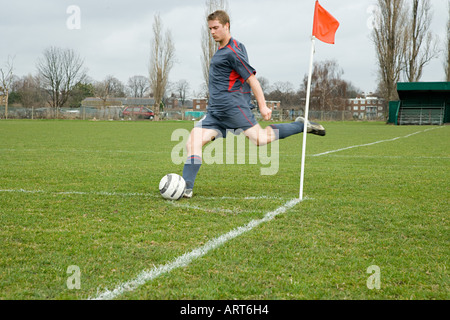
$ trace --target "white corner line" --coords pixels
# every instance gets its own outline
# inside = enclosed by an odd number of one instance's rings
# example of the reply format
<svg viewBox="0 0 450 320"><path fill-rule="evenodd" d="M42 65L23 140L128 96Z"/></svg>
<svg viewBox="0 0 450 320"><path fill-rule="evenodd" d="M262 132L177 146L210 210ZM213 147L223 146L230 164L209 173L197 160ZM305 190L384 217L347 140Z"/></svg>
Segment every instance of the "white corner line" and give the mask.
<svg viewBox="0 0 450 320"><path fill-rule="evenodd" d="M293 199L275 210L267 213L262 219L250 221L248 224L237 228L223 235L209 241L203 246L195 249L176 258L172 261L164 265L158 266L151 269L142 271L137 277L129 281L119 284L116 288L111 291L107 289L93 297L88 298L88 300L111 300L116 298L126 292L130 292L135 290L146 283L155 279L163 274L168 273L175 269L187 266L193 261L205 255L210 251L215 249L229 241L243 234L252 230L261 224L272 220L277 216L289 210L302 201L299 199Z"/></svg>
<svg viewBox="0 0 450 320"><path fill-rule="evenodd" d="M351 146L339 149L328 151L322 153L311 155L314 157L322 156L325 155L338 152L343 151L350 149L362 147L369 146L381 143L394 141L405 138L408 138L415 135L444 127L436 127L434 128L430 128L425 130L412 133L405 136L396 137L391 139L382 140L370 143L358 145Z"/></svg>

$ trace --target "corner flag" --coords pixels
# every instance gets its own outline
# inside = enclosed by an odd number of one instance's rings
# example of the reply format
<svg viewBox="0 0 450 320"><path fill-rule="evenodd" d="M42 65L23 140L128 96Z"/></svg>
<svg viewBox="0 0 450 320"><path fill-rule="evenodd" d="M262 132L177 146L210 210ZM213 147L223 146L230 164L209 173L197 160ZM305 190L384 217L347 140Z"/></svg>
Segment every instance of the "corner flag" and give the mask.
<svg viewBox="0 0 450 320"><path fill-rule="evenodd" d="M315 7L313 27L313 36L322 41L330 44L334 44L335 34L340 24L335 18L320 5L318 0L316 0Z"/></svg>
<svg viewBox="0 0 450 320"><path fill-rule="evenodd" d="M308 123L309 111L311 84L313 68L313 61L315 50L315 38L316 38L326 43L334 44L335 34L339 26L339 22L321 6L317 0L316 0L313 25L313 29L311 51L307 91L305 110L305 125ZM300 187L299 198L302 202L303 198L304 178L306 151L306 140L307 134L305 130L303 134L302 159L301 168Z"/></svg>

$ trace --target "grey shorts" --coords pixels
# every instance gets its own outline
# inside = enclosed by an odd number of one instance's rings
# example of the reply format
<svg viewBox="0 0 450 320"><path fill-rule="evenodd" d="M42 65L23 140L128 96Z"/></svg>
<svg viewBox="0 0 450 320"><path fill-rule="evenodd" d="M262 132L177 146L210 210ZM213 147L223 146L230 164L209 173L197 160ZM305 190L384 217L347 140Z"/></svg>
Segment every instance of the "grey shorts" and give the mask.
<svg viewBox="0 0 450 320"><path fill-rule="evenodd" d="M214 111L209 111L203 119L197 123L195 127L215 130L220 133L223 138L226 138L228 132L233 132L234 134L238 134L251 128L258 124L250 108L246 107L235 107L224 112Z"/></svg>

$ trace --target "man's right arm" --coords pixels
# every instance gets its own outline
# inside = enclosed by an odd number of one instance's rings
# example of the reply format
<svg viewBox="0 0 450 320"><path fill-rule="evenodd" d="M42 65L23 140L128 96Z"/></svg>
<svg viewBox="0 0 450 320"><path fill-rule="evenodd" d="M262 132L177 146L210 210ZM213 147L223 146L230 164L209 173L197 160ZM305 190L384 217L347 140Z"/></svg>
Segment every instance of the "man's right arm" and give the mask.
<svg viewBox="0 0 450 320"><path fill-rule="evenodd" d="M260 84L255 75L251 75L247 80L247 82L250 86L251 87L257 101L260 112L263 118L263 119L267 121L271 119L272 115L272 110L267 107L266 102L263 91Z"/></svg>

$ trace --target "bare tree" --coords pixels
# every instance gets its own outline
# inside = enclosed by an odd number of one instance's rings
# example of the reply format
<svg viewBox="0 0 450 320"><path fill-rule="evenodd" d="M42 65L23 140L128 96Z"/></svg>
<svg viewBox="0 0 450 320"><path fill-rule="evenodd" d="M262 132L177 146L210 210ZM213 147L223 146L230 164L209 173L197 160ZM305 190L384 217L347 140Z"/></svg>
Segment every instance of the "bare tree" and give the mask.
<svg viewBox="0 0 450 320"><path fill-rule="evenodd" d="M179 81L175 84L175 89L180 100L182 106L185 106L186 99L187 93L190 87L188 82L184 79Z"/></svg>
<svg viewBox="0 0 450 320"><path fill-rule="evenodd" d="M13 62L14 58L8 57L8 59L4 68L0 68L0 92L5 98L5 118L8 119L8 108L9 94L10 92L13 79L13 68L14 70Z"/></svg>
<svg viewBox="0 0 450 320"><path fill-rule="evenodd" d="M415 82L419 81L422 75L423 69L430 61L438 55L437 43L430 29L430 25L432 17L431 10L430 0L413 0L412 7L410 13L410 19L406 25L405 31L404 52L404 68L405 78L410 82Z"/></svg>
<svg viewBox="0 0 450 320"><path fill-rule="evenodd" d="M153 31L153 36L151 52L150 67L149 73L150 85L155 101L155 106L154 108L155 116L154 120L159 121L160 106L163 100L168 82L169 74L173 66L175 57L175 49L171 33L168 29L163 35L163 25L159 14L154 16Z"/></svg>
<svg viewBox="0 0 450 320"><path fill-rule="evenodd" d="M403 67L404 55L404 31L406 18L404 0L378 0L374 20L374 27L371 35L376 51L378 66L379 80L380 82L379 87L385 101L397 100L398 96L396 86L400 78Z"/></svg>
<svg viewBox="0 0 450 320"><path fill-rule="evenodd" d="M206 97L209 98L209 73L210 63L212 58L218 49L218 45L212 37L209 28L208 24L207 19L209 15L217 10L223 10L228 11L229 4L227 0L207 0L206 3L204 24L202 28L201 35L201 43L202 51L201 62L204 80L204 84L206 93Z"/></svg>
<svg viewBox="0 0 450 320"><path fill-rule="evenodd" d="M140 76L138 75L130 78L129 77L128 83L128 87L130 91L132 97L137 98L141 98L145 96L149 89L149 79L144 76Z"/></svg>
<svg viewBox="0 0 450 320"><path fill-rule="evenodd" d="M362 90L349 81L346 81L347 85L346 92L346 98L355 98L359 96L363 95L363 90Z"/></svg>
<svg viewBox="0 0 450 320"><path fill-rule="evenodd" d="M107 105L107 100L111 98L118 97L122 97L125 95L124 90L124 85L116 78L110 75L109 75L102 81L94 84L94 92L96 97L102 100L102 106L104 109Z"/></svg>
<svg viewBox="0 0 450 320"><path fill-rule="evenodd" d="M16 89L14 90L18 93L20 103L26 108L35 107L45 107L45 94L42 93L41 85L39 81L39 77L29 74L29 75L23 77L17 80L15 84Z"/></svg>
<svg viewBox="0 0 450 320"><path fill-rule="evenodd" d="M282 108L291 108L298 104L298 99L295 92L294 86L291 82L287 81L288 82L276 81L271 87L270 92L266 94L267 100L280 101Z"/></svg>
<svg viewBox="0 0 450 320"><path fill-rule="evenodd" d="M342 110L344 109L347 92L348 83L341 79L344 72L339 66L336 60L328 60L324 61L319 61L314 63L311 86L311 109L323 111ZM305 75L303 83L303 89L307 90L307 75Z"/></svg>
<svg viewBox="0 0 450 320"><path fill-rule="evenodd" d="M444 68L446 76L446 81L450 81L450 2L449 5L449 16L447 26L447 46L446 59L444 64Z"/></svg>
<svg viewBox="0 0 450 320"><path fill-rule="evenodd" d="M38 60L37 67L39 75L42 79L42 83L48 95L48 104L57 112L67 101L73 88L80 82L86 78L86 69L83 68L84 61L80 57L73 49L63 49L55 47L50 47L44 51L43 58Z"/></svg>
<svg viewBox="0 0 450 320"><path fill-rule="evenodd" d="M260 82L261 87L263 91L263 92L268 93L269 93L270 87L270 82L267 78L263 77L258 77L258 81Z"/></svg>

